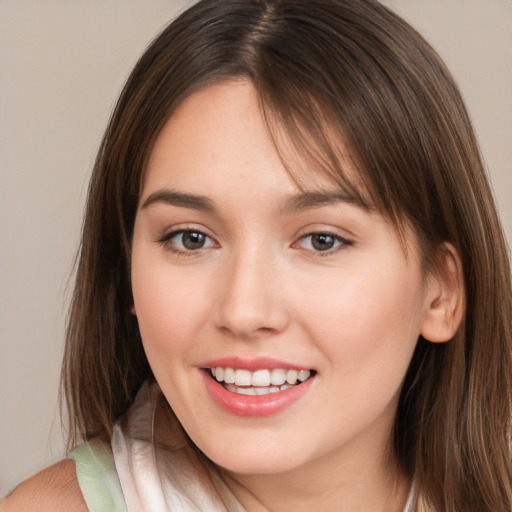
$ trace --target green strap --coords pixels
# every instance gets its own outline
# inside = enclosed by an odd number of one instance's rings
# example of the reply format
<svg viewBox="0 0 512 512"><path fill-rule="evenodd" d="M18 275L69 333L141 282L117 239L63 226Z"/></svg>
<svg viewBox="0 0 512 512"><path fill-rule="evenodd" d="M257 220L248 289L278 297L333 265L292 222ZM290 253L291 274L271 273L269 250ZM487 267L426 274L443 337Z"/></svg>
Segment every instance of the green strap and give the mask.
<svg viewBox="0 0 512 512"><path fill-rule="evenodd" d="M80 445L69 454L69 458L75 460L78 481L84 497L90 512L127 512L127 508L115 467L113 457L107 445L100 440L94 439Z"/></svg>

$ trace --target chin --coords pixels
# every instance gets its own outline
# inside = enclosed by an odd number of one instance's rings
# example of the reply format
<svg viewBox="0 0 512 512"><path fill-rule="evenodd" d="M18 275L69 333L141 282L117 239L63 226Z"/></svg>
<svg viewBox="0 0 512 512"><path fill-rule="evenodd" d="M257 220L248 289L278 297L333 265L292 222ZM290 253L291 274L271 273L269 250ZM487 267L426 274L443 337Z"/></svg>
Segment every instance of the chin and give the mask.
<svg viewBox="0 0 512 512"><path fill-rule="evenodd" d="M286 450L276 448L272 446L262 449L263 442L251 442L249 446L243 446L239 443L233 442L230 449L223 449L218 446L215 447L199 446L200 449L212 462L230 472L243 475L265 475L280 474L288 472L304 464L305 463L304 450L295 449L290 446L286 446Z"/></svg>
<svg viewBox="0 0 512 512"><path fill-rule="evenodd" d="M294 461L288 460L284 462L283 460L269 460L260 458L257 460L250 458L244 458L236 460L229 460L223 456L223 460L216 461L212 459L217 465L230 472L235 474L246 475L274 475L286 473L296 468L297 466Z"/></svg>

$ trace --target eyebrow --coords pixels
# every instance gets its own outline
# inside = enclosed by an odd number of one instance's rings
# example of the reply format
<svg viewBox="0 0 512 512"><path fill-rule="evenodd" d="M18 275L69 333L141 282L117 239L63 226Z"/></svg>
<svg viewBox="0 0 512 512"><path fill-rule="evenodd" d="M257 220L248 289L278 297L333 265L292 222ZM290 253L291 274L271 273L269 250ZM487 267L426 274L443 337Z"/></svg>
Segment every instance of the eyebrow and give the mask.
<svg viewBox="0 0 512 512"><path fill-rule="evenodd" d="M326 206L332 206L339 203L343 203L361 207L366 210L370 207L363 205L354 197L342 191L307 191L291 197L285 204L281 211L282 215L315 208L320 208ZM191 194L168 189L164 189L156 191L149 195L142 205L140 209L146 209L156 203L162 203L174 206L209 212L215 212L214 203L206 196Z"/></svg>
<svg viewBox="0 0 512 512"><path fill-rule="evenodd" d="M214 212L214 207L212 201L204 196L174 191L167 189L159 190L149 195L140 208L145 209L156 203L162 203L175 206L205 211L208 212Z"/></svg>
<svg viewBox="0 0 512 512"><path fill-rule="evenodd" d="M282 211L284 213L291 213L308 209L324 207L325 206L332 206L341 203L349 204L367 209L369 208L361 203L361 201L342 191L305 191L293 197L287 202Z"/></svg>

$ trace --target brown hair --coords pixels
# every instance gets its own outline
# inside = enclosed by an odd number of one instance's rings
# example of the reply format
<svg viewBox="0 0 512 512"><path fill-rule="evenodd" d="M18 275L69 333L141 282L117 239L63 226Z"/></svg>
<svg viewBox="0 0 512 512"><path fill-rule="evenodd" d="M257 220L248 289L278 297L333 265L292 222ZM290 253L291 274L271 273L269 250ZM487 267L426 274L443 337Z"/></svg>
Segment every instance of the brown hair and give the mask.
<svg viewBox="0 0 512 512"><path fill-rule="evenodd" d="M136 65L118 101L100 148L91 180L68 328L62 381L70 418L70 446L80 437L110 436L114 421L128 408L142 382L153 377L142 346L135 316L130 314L130 246L140 187L146 162L156 136L177 105L197 88L228 79L245 78L253 82L278 149L282 151L277 130L283 130L303 157L356 193L356 188L344 174L338 141L343 140L346 152L357 165L373 204L397 225L407 222L417 234L426 270L435 270L436 252L445 241L454 245L462 260L467 311L456 337L446 343L434 344L420 338L404 382L394 429L394 454L411 477L429 510L454 512L512 510L510 439L512 355L512 285L507 249L468 115L456 85L440 59L424 39L399 17L375 0L202 0L183 13L157 37Z"/></svg>

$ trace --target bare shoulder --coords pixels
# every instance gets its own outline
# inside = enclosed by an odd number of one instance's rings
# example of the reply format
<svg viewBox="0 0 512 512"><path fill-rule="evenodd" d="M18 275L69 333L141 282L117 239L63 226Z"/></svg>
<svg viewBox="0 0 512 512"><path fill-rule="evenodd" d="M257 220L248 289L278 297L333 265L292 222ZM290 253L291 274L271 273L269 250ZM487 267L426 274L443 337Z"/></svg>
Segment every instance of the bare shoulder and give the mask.
<svg viewBox="0 0 512 512"><path fill-rule="evenodd" d="M62 460L31 477L18 486L15 490L3 503L2 512L24 512L28 510L39 512L51 511L56 512L87 512L88 509L79 486L76 473L75 462L71 460Z"/></svg>

